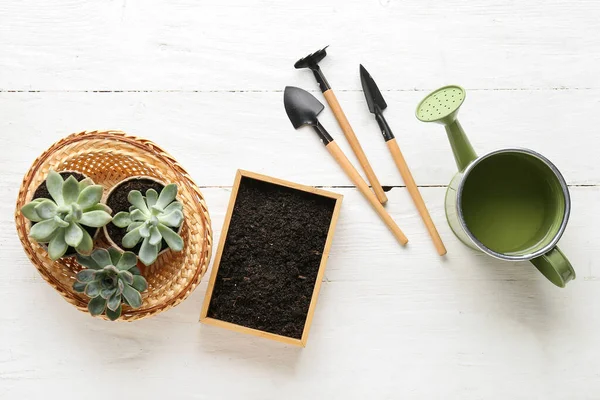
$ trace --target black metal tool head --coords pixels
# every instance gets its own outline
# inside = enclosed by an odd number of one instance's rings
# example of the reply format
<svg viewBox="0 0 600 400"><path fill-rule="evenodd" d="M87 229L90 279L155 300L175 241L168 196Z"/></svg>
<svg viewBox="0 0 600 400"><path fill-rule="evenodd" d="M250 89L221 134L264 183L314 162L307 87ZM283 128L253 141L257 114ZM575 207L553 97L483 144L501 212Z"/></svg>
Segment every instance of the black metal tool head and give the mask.
<svg viewBox="0 0 600 400"><path fill-rule="evenodd" d="M316 99L313 95L306 91L297 87L287 86L284 91L284 104L286 112L293 126L297 129L304 125L316 126L318 122L318 116L324 108L324 105Z"/></svg>
<svg viewBox="0 0 600 400"><path fill-rule="evenodd" d="M326 50L328 46L325 47L297 61L294 65L295 69L309 68L313 73L321 91L325 92L331 88L328 82L320 68L318 64L323 58L327 55Z"/></svg>
<svg viewBox="0 0 600 400"><path fill-rule="evenodd" d="M317 67L318 63L327 55L326 50L329 46L325 46L324 48L310 54L309 55L298 60L294 65L295 69L308 68L313 69Z"/></svg>
<svg viewBox="0 0 600 400"><path fill-rule="evenodd" d="M324 108L324 105L317 100L312 94L300 88L288 86L284 92L284 104L286 112L295 129L305 125L310 125L318 135L324 145L327 145L334 140L320 123L317 117Z"/></svg>
<svg viewBox="0 0 600 400"><path fill-rule="evenodd" d="M381 112L388 107L380 91L372 77L366 69L365 69L361 63L360 68L360 74L361 82L368 106L371 113L375 113L377 106Z"/></svg>

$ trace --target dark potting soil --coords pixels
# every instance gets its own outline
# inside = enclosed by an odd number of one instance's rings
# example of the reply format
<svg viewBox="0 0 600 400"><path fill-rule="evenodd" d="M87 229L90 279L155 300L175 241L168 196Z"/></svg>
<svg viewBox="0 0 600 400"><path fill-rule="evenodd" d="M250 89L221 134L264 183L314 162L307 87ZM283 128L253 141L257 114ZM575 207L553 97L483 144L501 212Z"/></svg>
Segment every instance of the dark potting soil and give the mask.
<svg viewBox="0 0 600 400"><path fill-rule="evenodd" d="M148 189L153 189L160 193L165 186L151 179L139 178L141 179L133 179L118 185L111 193L106 202L107 206L111 208L113 216L122 211L128 211L131 205L127 199L128 195L131 190L139 190L144 196ZM122 240L127 232L127 228L119 228L111 222L106 226L108 234L112 240L124 250L131 251L138 254L141 247L141 242L131 249L127 249L122 246ZM165 248L166 243L163 239L161 247L161 250Z"/></svg>
<svg viewBox="0 0 600 400"><path fill-rule="evenodd" d="M45 198L52 199L46 185L46 181L44 181L35 191L32 199ZM65 180L70 176L74 176L79 182L87 177L80 173L74 172L60 172L61 177ZM93 239L99 228L94 228L85 226L82 226L90 235ZM76 254L76 250L72 247L69 246L64 256L70 256ZM32 225L36 223L32 223Z"/></svg>
<svg viewBox="0 0 600 400"><path fill-rule="evenodd" d="M208 312L208 317L284 336L301 339L335 205L334 199L245 177L241 181L232 215Z"/></svg>

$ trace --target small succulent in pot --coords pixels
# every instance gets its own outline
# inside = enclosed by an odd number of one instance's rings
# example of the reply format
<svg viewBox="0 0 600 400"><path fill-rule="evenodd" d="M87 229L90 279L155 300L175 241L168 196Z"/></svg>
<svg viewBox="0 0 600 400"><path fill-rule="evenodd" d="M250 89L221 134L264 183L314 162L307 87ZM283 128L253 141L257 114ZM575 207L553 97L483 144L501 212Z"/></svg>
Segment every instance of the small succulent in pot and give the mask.
<svg viewBox="0 0 600 400"><path fill-rule="evenodd" d="M134 308L139 308L142 303L141 293L149 286L137 267L137 258L133 252L121 252L113 248L107 249L97 249L89 256L78 256L78 262L87 268L77 273L73 288L76 292L83 293L89 297L88 310L92 316L96 316L104 313L109 319L114 321L121 316L123 303Z"/></svg>
<svg viewBox="0 0 600 400"><path fill-rule="evenodd" d="M112 220L110 208L100 202L103 192L102 185L96 185L89 177L79 182L74 176L69 176L66 180L57 172L50 170L45 182L51 198L36 198L21 208L21 213L33 223L28 236L40 243L47 243L48 253L52 260L56 260L65 255L69 246L73 247L79 254L89 254L93 247L93 239L83 226L98 228L102 227Z"/></svg>
<svg viewBox="0 0 600 400"><path fill-rule="evenodd" d="M181 251L183 247L183 238L173 229L180 228L184 218L182 203L176 200L177 190L177 184L169 184L164 187L160 193L153 189L148 189L144 197L139 190L131 190L128 195L128 201L132 204L128 212L123 211L116 214L113 220L113 224L121 228L127 228L127 233L122 240L123 248L132 248L141 242L141 246L138 255L143 264L149 265L155 262L161 248L163 239L172 251Z"/></svg>

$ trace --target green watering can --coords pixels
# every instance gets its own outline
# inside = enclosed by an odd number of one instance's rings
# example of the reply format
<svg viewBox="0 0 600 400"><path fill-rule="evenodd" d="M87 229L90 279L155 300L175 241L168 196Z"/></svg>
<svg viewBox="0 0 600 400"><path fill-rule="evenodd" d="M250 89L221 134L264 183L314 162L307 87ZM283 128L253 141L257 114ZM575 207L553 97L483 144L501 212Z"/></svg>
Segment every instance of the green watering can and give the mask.
<svg viewBox="0 0 600 400"><path fill-rule="evenodd" d="M417 118L424 122L434 122L444 125L459 170L450 183L446 194L445 205L447 219L452 230L461 241L472 248L499 259L510 261L528 260L549 280L557 286L563 287L577 275L569 261L559 249L557 243L565 230L569 217L571 205L567 184L558 169L545 157L531 150L518 148L496 150L481 156L477 156L457 119L457 113L465 98L466 91L458 86L446 86L431 93L420 102L416 111Z"/></svg>

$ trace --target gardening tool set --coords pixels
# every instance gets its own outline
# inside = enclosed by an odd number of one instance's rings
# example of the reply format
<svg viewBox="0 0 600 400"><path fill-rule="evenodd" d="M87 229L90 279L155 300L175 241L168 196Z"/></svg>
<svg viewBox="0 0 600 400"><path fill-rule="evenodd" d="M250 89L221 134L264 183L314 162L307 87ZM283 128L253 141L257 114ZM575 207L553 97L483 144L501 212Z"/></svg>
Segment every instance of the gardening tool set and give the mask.
<svg viewBox="0 0 600 400"><path fill-rule="evenodd" d="M342 109L335 95L318 64L326 55L326 47L297 61L294 66L296 69L305 68L311 69L324 96L339 124L353 151L365 173L369 181L378 200L383 204L387 203L387 198L384 191L371 166L345 114Z"/></svg>
<svg viewBox="0 0 600 400"><path fill-rule="evenodd" d="M448 222L455 235L468 246L496 258L509 261L529 261L550 281L561 288L575 277L575 271L566 257L556 246L567 225L571 204L567 184L557 168L546 158L531 150L515 148L497 150L478 157L457 120L458 111L466 96L465 90L458 86L446 86L434 91L417 105L416 116L422 122L434 122L444 125L459 172L450 183L446 195L445 205ZM285 87L284 104L288 116L295 129L305 125L312 126L328 150L402 245L407 243L407 238L383 206L388 200L350 124L319 65L326 55L327 46L297 61L294 68L309 68L313 73L321 90L371 185L371 189L316 117L325 108L313 95L297 87ZM446 249L434 224L395 137L383 114L387 104L375 81L361 64L359 68L361 82L369 111L374 115L393 160L440 256L446 255Z"/></svg>
<svg viewBox="0 0 600 400"><path fill-rule="evenodd" d="M296 61L294 68L308 68L312 71L323 94L369 181L373 191L318 120L317 115L324 109L323 105L311 94L299 88L293 87L286 87L284 94L284 103L287 114L295 129L305 125L312 126L329 152L368 201L399 242L404 246L408 241L405 235L382 205L387 202L387 198L343 110L318 64L326 55L326 47ZM426 207L421 195L391 130L383 116L383 111L387 105L373 79L361 64L360 69L361 79L368 106L370 112L374 114L394 160L420 214L430 234L439 255L446 255L446 250Z"/></svg>

